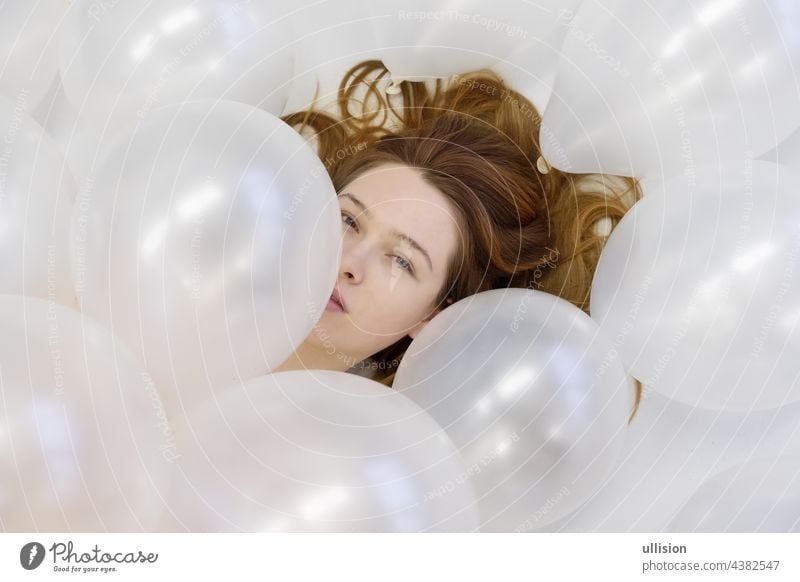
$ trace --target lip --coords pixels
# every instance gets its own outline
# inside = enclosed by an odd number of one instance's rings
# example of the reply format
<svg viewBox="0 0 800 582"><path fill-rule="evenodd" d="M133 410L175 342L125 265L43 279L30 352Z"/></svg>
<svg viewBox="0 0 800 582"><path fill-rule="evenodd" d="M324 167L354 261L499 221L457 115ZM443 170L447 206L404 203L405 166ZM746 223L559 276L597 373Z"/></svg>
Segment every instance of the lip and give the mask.
<svg viewBox="0 0 800 582"><path fill-rule="evenodd" d="M346 312L347 310L343 300L342 300L340 295L336 289L334 289L326 307L327 310L333 311L337 311Z"/></svg>

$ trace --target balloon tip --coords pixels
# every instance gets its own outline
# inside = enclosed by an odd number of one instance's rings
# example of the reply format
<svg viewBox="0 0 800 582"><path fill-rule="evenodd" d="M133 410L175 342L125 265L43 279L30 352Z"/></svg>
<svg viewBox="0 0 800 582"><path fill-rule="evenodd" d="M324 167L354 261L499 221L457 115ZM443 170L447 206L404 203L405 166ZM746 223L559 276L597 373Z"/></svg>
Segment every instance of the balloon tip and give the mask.
<svg viewBox="0 0 800 582"><path fill-rule="evenodd" d="M548 163L543 156L539 156L536 163L537 168L540 173L545 174L549 173L551 167Z"/></svg>
<svg viewBox="0 0 800 582"><path fill-rule="evenodd" d="M402 80L398 81L397 79L392 78L389 84L386 89L386 93L389 95L395 95L401 93L400 83L402 83Z"/></svg>

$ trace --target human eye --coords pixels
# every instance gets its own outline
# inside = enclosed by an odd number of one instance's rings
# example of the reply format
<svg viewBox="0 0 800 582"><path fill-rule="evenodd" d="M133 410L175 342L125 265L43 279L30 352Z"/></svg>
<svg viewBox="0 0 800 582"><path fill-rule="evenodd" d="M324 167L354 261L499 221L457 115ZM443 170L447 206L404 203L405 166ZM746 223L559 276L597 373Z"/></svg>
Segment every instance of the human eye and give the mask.
<svg viewBox="0 0 800 582"><path fill-rule="evenodd" d="M397 262L401 268L407 271L412 274L414 273L413 267L409 261L403 257L398 255L391 255L395 258L399 260Z"/></svg>
<svg viewBox="0 0 800 582"><path fill-rule="evenodd" d="M344 212L341 212L342 218L344 223L353 228L357 231L358 229L358 225L354 218L348 214ZM350 222L347 221L349 220Z"/></svg>

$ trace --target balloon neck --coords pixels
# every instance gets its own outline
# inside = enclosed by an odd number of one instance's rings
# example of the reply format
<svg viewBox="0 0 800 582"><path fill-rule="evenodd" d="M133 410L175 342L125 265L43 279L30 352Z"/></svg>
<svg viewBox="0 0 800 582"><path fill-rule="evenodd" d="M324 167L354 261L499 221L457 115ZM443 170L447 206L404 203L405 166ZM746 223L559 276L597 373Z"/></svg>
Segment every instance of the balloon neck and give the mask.
<svg viewBox="0 0 800 582"><path fill-rule="evenodd" d="M389 95L395 95L401 93L400 84L404 81L401 79L399 80L393 77L390 82L386 89L386 93Z"/></svg>

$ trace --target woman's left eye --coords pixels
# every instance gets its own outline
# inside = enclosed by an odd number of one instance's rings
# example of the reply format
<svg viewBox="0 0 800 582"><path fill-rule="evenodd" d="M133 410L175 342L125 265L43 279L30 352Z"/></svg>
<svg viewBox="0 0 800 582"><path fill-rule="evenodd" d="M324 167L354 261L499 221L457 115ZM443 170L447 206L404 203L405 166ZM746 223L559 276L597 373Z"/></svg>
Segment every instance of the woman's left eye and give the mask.
<svg viewBox="0 0 800 582"><path fill-rule="evenodd" d="M406 259L400 256L396 255L391 255L394 257L399 260L398 261L398 265L399 264L401 268L410 272L413 273L413 269L410 262Z"/></svg>

